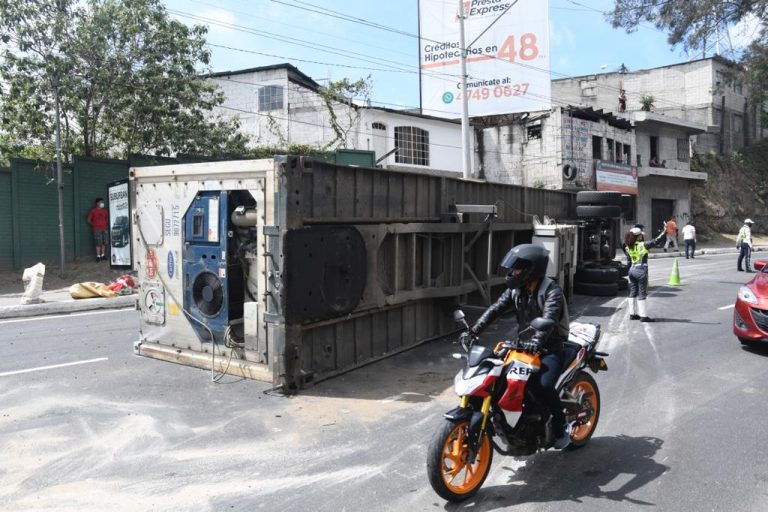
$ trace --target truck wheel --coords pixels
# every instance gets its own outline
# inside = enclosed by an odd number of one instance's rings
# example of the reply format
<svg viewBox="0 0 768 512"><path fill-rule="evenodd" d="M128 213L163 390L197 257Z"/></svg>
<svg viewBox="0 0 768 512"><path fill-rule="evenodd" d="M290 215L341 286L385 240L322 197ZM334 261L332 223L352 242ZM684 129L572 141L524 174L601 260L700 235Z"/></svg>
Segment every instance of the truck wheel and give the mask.
<svg viewBox="0 0 768 512"><path fill-rule="evenodd" d="M577 192L576 199L577 204L586 205L612 205L622 207L622 194L617 192L601 191L580 191L582 192Z"/></svg>
<svg viewBox="0 0 768 512"><path fill-rule="evenodd" d="M603 267L593 268L586 267L578 269L575 279L581 283L606 284L615 283L619 278L619 272L616 268L610 267Z"/></svg>
<svg viewBox="0 0 768 512"><path fill-rule="evenodd" d="M621 217L621 207L614 205L578 205L576 208L576 215L580 218L616 218Z"/></svg>
<svg viewBox="0 0 768 512"><path fill-rule="evenodd" d="M618 286L617 282L606 284L584 283L577 281L574 285L574 291L579 294L593 296L611 297L618 295Z"/></svg>

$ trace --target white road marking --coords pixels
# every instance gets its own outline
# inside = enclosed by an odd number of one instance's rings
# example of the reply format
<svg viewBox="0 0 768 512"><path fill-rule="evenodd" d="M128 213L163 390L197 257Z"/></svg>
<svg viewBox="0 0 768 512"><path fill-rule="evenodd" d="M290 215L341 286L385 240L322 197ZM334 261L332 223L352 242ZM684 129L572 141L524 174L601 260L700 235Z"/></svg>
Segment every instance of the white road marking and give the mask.
<svg viewBox="0 0 768 512"><path fill-rule="evenodd" d="M10 376L38 371L61 368L66 367L84 364L99 362L108 360L109 359L106 357L77 361L73 362L26 369L22 370L13 371L0 373L0 377Z"/></svg>
<svg viewBox="0 0 768 512"><path fill-rule="evenodd" d="M724 310L731 309L735 307L735 304L731 304L729 305L717 308L719 310Z"/></svg>
<svg viewBox="0 0 768 512"><path fill-rule="evenodd" d="M5 324L30 321L74 317L114 313L123 312L127 310L134 310L134 306L129 306L125 308L93 311L77 313L53 315L43 315L14 319L0 320L0 325Z"/></svg>

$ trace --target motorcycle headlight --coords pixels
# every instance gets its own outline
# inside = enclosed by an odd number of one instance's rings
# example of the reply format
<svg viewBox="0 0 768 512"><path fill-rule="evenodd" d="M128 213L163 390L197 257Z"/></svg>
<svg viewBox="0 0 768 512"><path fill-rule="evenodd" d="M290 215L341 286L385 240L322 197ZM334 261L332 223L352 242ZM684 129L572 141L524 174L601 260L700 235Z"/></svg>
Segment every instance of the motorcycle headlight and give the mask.
<svg viewBox="0 0 768 512"><path fill-rule="evenodd" d="M746 286L741 286L738 292L738 298L743 301L747 302L751 304L758 304L758 299L750 288Z"/></svg>

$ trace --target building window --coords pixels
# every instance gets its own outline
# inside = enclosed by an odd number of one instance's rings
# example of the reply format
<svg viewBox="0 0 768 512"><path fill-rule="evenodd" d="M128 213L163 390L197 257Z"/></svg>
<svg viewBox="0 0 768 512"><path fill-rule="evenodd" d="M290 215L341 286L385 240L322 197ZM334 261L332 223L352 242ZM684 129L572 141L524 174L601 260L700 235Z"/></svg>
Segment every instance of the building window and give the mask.
<svg viewBox="0 0 768 512"><path fill-rule="evenodd" d="M716 71L715 74L715 84L716 86L720 86L724 84L725 82L725 78L724 74L720 71Z"/></svg>
<svg viewBox="0 0 768 512"><path fill-rule="evenodd" d="M373 130L386 130L386 125L382 123L378 122L374 122L371 126Z"/></svg>
<svg viewBox="0 0 768 512"><path fill-rule="evenodd" d="M733 119L733 127L734 133L742 133L743 129L743 116L736 114L734 114Z"/></svg>
<svg viewBox="0 0 768 512"><path fill-rule="evenodd" d="M396 154L395 159L396 163L429 166L429 132L418 127L406 126L399 126L394 128Z"/></svg>
<svg viewBox="0 0 768 512"><path fill-rule="evenodd" d="M722 110L720 109L714 109L713 114L713 125L718 126L722 125Z"/></svg>
<svg viewBox="0 0 768 512"><path fill-rule="evenodd" d="M596 136L592 136L592 158L595 160L603 160L602 151L602 137Z"/></svg>
<svg viewBox="0 0 768 512"><path fill-rule="evenodd" d="M527 126L526 130L527 140L539 139L543 138L542 137L542 127L540 123L532 125Z"/></svg>
<svg viewBox="0 0 768 512"><path fill-rule="evenodd" d="M260 112L277 110L283 109L283 86L265 86L258 90L258 109Z"/></svg>
<svg viewBox="0 0 768 512"><path fill-rule="evenodd" d="M631 156L631 145L625 144L624 147L624 163L631 165L632 161Z"/></svg>
<svg viewBox="0 0 768 512"><path fill-rule="evenodd" d="M742 95L743 95L743 85L740 83L734 85L734 90L737 94Z"/></svg>
<svg viewBox="0 0 768 512"><path fill-rule="evenodd" d="M622 162L623 144L617 141L615 145L615 154L613 158L615 162L620 163Z"/></svg>
<svg viewBox="0 0 768 512"><path fill-rule="evenodd" d="M606 139L607 153L607 161L613 161L614 157L613 158L614 152L614 140L609 138Z"/></svg>
<svg viewBox="0 0 768 512"><path fill-rule="evenodd" d="M677 160L681 162L689 162L689 157L690 153L689 146L689 140L681 138L677 140Z"/></svg>

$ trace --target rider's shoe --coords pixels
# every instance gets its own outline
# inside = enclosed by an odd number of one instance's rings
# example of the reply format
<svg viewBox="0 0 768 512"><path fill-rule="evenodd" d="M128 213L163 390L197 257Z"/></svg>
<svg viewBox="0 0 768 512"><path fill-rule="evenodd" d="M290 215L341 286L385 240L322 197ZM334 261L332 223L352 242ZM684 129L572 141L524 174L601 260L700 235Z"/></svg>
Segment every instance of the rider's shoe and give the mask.
<svg viewBox="0 0 768 512"><path fill-rule="evenodd" d="M560 450L565 449L570 444L571 440L571 435L572 429L570 424L566 422L563 435L555 439L553 447Z"/></svg>

